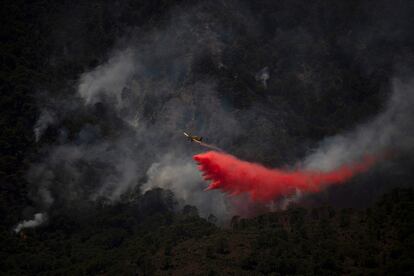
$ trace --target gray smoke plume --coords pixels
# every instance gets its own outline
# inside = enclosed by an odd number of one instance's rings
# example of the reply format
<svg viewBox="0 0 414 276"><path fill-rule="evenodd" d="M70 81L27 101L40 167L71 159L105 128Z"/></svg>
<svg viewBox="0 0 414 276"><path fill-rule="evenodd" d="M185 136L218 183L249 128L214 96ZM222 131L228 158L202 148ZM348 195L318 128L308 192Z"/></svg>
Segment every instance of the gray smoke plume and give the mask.
<svg viewBox="0 0 414 276"><path fill-rule="evenodd" d="M114 97L114 101L115 107L120 108L122 104L122 92L134 72L134 59L132 50L127 49L118 53L116 53L104 64L99 66L90 72L81 75L78 88L78 94L82 97L86 104L91 105L99 102L100 98L104 96L110 97Z"/></svg>
<svg viewBox="0 0 414 276"><path fill-rule="evenodd" d="M116 51L99 66L82 74L77 82L75 95L69 96L63 101L55 101L54 111L60 115L62 121L74 121L70 127L62 126L58 132L62 134L55 145L50 145L44 149L44 158L33 164L28 173L28 180L32 185L31 198L43 208L49 208L55 203L71 205L79 201L105 199L111 201L119 201L124 194L138 190L142 192L159 187L172 190L181 205L194 204L203 216L213 214L220 218L229 216L231 208L226 205L222 196L203 192L205 187L191 156L205 149L194 143L189 143L182 134L184 130L205 137L207 141L225 147L231 144L234 137L240 134L241 130L238 121L218 95L215 81L208 79L194 80L193 67L203 55L214 56L218 68L223 44L215 31L221 28L209 19L210 15L201 10L197 10L197 16L187 13L179 13L167 28L150 33L136 35L139 39L132 38L126 48ZM88 117L96 116L96 121L83 123L75 120L83 116Z"/></svg>
<svg viewBox="0 0 414 276"><path fill-rule="evenodd" d="M320 29L319 16L311 17L312 27L286 18L290 11L297 12L296 18L301 18L300 11L288 1L285 8L271 5L269 9L261 7L255 17L240 6L240 1L222 0L199 4L187 9L173 9L166 21L150 30L143 28L132 29L104 61L100 55L98 65L80 74L74 85L72 81L58 93L51 93L41 105L41 115L34 131L38 141L47 127L54 127L57 133L55 143L43 146L37 161L33 163L27 175L31 190L31 198L43 208L83 201L104 199L112 202L120 200L129 193L142 192L159 187L173 191L180 204L194 204L205 217L211 213L220 218L228 217L235 210L227 204L228 199L216 192L203 192L206 184L202 180L191 156L205 150L200 144L187 142L182 131L202 136L204 141L246 160L264 163L269 166L281 166L301 160L306 149L313 145L316 150L304 158L303 166L307 169L328 170L359 159L365 154L380 154L384 151L405 151L412 149L412 82L394 81L392 97L379 115L354 128L349 120L340 126L353 129L347 133L325 139L316 147L314 142L325 134L324 130L335 120L329 117L332 109L341 109L335 116L349 113L352 108L343 108L349 101L343 76L364 84L368 82L360 72L349 74L347 65L342 62L355 56L362 59L368 67L376 68L392 60L390 51L378 48L376 53L358 47L353 36L362 37L370 30L348 23L354 33L346 31L338 35L338 42L325 39L325 34L336 33L336 25L323 22L333 30ZM371 50L381 40L394 41L384 34L380 40L367 38L365 42ZM266 88L266 93L257 88L256 81L260 81ZM326 17L334 23L337 15ZM368 112L355 118L366 118ZM275 14L285 18L281 22ZM268 66L257 72L264 65Z"/></svg>
<svg viewBox="0 0 414 276"><path fill-rule="evenodd" d="M269 69L267 66L263 68L258 72L256 73L255 77L256 81L260 81L262 84L264 88L266 88L268 87L267 83L270 77Z"/></svg>
<svg viewBox="0 0 414 276"><path fill-rule="evenodd" d="M22 229L29 228L33 228L38 226L42 224L46 221L46 215L43 213L37 213L33 216L35 217L31 220L25 220L19 223L14 229L15 233L19 233Z"/></svg>
<svg viewBox="0 0 414 276"><path fill-rule="evenodd" d="M35 142L36 141L38 143L44 132L49 126L54 124L56 121L54 112L47 110L42 110L41 114L34 127Z"/></svg>
<svg viewBox="0 0 414 276"><path fill-rule="evenodd" d="M304 160L304 165L306 169L328 171L336 168L344 164L354 163L364 156L369 155L376 157L384 156L388 152L412 152L414 145L414 109L412 108L414 104L414 80L405 81L395 78L392 82L392 93L385 106L384 111L370 121L358 126L352 131L343 135L339 135L325 139L317 150Z"/></svg>
<svg viewBox="0 0 414 276"><path fill-rule="evenodd" d="M144 192L157 187L172 191L178 199L178 203L182 206L189 204L198 207L201 216L206 217L211 214L218 215L220 220L222 221L229 218L233 211L232 207L228 202L225 195L219 192L205 192L206 185L202 180L201 174L195 167L191 156L179 158L170 154L166 154L159 162L152 164L147 173L148 181L142 185L141 190Z"/></svg>
<svg viewBox="0 0 414 276"><path fill-rule="evenodd" d="M303 169L314 171L331 171L345 165L351 165L356 163L368 156L376 158L380 162L386 160L391 160L400 154L412 154L414 149L414 110L412 107L414 104L414 81L411 77L402 79L394 78L391 82L390 94L381 112L366 122L358 125L353 129L345 133L324 139L312 153L305 157L301 165ZM318 198L318 195L307 194L297 190L295 194L286 198L282 198L268 205L270 209L286 209L289 205L303 202L312 201L312 198ZM337 201L330 204L338 204L338 199L337 193L342 193L334 190L320 196L327 200ZM377 185L371 193L378 192L382 189L386 191L386 187L382 187L377 183L369 185ZM365 195L367 202L372 201L374 196ZM351 204L339 203L344 207L354 206ZM388 186L397 185L391 182ZM360 187L359 189L369 189L366 187ZM393 171L399 171L394 168Z"/></svg>

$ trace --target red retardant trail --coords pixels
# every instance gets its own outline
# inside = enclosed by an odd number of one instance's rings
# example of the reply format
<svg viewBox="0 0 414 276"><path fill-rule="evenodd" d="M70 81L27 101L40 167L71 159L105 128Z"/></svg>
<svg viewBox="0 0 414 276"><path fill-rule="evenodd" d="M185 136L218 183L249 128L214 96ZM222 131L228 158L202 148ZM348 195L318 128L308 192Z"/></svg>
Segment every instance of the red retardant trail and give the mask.
<svg viewBox="0 0 414 276"><path fill-rule="evenodd" d="M240 160L231 155L220 152L212 151L193 156L195 161L199 164L199 168L203 173L204 180L212 181L206 190L219 189L224 192L233 195L237 195L243 193L249 193L253 201L267 202L275 199L281 196L291 195L298 189L304 192L318 192L324 187L330 185L343 183L357 174L368 170L377 160L371 157L366 157L363 161L350 165L344 166L329 172L305 171L298 170L294 171L287 171L276 169L268 169L261 165Z"/></svg>

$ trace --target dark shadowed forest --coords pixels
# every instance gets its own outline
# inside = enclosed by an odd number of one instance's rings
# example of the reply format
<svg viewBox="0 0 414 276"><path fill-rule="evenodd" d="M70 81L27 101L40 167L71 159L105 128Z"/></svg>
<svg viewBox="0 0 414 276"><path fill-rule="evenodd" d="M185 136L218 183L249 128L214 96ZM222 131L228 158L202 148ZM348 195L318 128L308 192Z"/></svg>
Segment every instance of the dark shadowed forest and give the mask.
<svg viewBox="0 0 414 276"><path fill-rule="evenodd" d="M246 0L69 1L59 0L14 1L4 0L1 8L0 185L0 274L9 275L414 275L414 264L414 3L410 1ZM322 173L358 161L368 155L376 159L375 165L346 181L309 192L297 189L266 202L257 202L245 194L230 195L219 190L203 191L208 186L192 157L212 149L225 152L243 160L282 170L310 170ZM202 136L204 145L185 140L183 131Z"/></svg>

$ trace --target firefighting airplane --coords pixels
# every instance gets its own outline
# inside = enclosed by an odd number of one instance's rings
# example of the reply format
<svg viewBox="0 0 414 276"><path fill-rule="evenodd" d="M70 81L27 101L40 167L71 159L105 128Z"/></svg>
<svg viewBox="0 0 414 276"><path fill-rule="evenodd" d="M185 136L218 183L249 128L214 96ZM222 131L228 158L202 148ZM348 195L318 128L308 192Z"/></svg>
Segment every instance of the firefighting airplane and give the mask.
<svg viewBox="0 0 414 276"><path fill-rule="evenodd" d="M202 142L203 137L199 136L194 136L185 132L182 133L192 142L198 142L198 143Z"/></svg>

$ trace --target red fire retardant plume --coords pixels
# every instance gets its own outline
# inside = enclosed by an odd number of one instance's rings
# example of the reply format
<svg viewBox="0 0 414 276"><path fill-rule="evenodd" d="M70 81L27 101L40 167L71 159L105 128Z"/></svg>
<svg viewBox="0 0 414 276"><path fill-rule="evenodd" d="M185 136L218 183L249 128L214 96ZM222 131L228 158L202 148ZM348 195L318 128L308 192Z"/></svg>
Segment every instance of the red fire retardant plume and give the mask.
<svg viewBox="0 0 414 276"><path fill-rule="evenodd" d="M362 161L352 165L344 166L329 172L305 171L285 171L277 169L268 169L261 165L240 160L228 154L214 151L204 153L193 156L195 161L199 164L199 168L203 173L204 179L211 182L206 190L219 189L224 192L233 195L237 195L243 193L249 193L253 201L259 201L263 202L270 201L284 195L291 195L298 189L304 192L318 192L324 187L330 185L343 183L355 175L369 169L376 162L375 158L367 157Z"/></svg>

